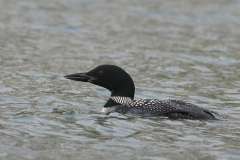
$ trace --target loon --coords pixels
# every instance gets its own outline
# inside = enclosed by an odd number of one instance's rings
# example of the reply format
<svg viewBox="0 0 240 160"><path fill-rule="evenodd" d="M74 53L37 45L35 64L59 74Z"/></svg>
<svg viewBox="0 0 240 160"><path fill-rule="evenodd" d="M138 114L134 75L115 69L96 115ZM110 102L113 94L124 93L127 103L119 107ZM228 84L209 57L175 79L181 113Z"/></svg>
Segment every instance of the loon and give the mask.
<svg viewBox="0 0 240 160"><path fill-rule="evenodd" d="M111 96L104 106L102 112L108 113L111 112L117 112L123 114L132 114L146 116L163 116L175 119L180 118L184 119L201 120L219 120L212 114L219 114L215 112L181 100L168 99L164 100L152 99L138 99L134 100L135 86L133 81L129 74L121 68L117 66L113 65L101 65L88 72L66 75L65 78L72 80L78 81L87 82L103 87L107 89L111 92Z"/></svg>

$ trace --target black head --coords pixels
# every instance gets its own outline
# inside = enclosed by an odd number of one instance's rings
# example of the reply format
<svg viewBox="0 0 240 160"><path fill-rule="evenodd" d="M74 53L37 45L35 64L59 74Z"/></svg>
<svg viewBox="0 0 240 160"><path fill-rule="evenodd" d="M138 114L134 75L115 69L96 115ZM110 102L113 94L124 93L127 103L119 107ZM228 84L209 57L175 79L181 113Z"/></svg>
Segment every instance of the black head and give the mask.
<svg viewBox="0 0 240 160"><path fill-rule="evenodd" d="M135 87L132 79L127 72L126 72L121 68L117 66L113 65L101 65L86 73L79 73L68 75L65 76L65 78L77 81L88 82L92 83L93 84L101 86L107 89L112 92L111 96L120 96L134 98Z"/></svg>

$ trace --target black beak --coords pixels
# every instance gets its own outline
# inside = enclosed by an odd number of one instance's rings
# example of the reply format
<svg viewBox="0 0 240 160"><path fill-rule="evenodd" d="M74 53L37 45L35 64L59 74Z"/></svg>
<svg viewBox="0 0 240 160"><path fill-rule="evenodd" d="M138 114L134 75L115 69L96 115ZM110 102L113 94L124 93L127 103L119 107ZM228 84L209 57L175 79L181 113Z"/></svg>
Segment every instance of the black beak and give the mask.
<svg viewBox="0 0 240 160"><path fill-rule="evenodd" d="M64 76L66 78L72 80L86 82L91 82L96 79L93 77L89 77L91 76L86 75L86 73L75 73L77 74L73 74Z"/></svg>

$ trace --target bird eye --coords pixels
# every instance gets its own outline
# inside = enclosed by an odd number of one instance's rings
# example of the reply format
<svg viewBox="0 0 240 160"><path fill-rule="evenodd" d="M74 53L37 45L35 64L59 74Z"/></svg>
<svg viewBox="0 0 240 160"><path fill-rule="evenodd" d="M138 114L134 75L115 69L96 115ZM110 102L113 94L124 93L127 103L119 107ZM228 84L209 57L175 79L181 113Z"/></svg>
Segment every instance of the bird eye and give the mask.
<svg viewBox="0 0 240 160"><path fill-rule="evenodd" d="M103 76L104 74L103 70L102 72L101 70L99 73L100 76Z"/></svg>

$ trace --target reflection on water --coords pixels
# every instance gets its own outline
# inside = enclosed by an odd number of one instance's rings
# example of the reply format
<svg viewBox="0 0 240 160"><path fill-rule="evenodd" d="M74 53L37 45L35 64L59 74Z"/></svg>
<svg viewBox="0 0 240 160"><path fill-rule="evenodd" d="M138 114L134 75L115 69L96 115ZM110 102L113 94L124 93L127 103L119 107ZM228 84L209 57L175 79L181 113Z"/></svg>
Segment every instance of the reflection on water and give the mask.
<svg viewBox="0 0 240 160"><path fill-rule="evenodd" d="M1 71L0 86L0 142L0 159L79 159L79 157L86 159L146 159L208 159L239 159L240 128L239 107L240 101L239 90L240 34L239 30L240 6L239 1L226 1L212 2L202 1L196 2L188 0L184 1L106 1L52 0L51 2L23 0L17 1L0 1L0 67ZM165 117L143 117L113 113L106 115L101 113L101 108L110 95L109 91L98 86L66 80L63 76L70 73L84 72L89 70L101 64L113 64L123 67L132 77L136 86L135 98L150 98L165 99L170 98L186 100L222 114L219 118L225 120L220 122L208 122L185 120L171 120Z"/></svg>

